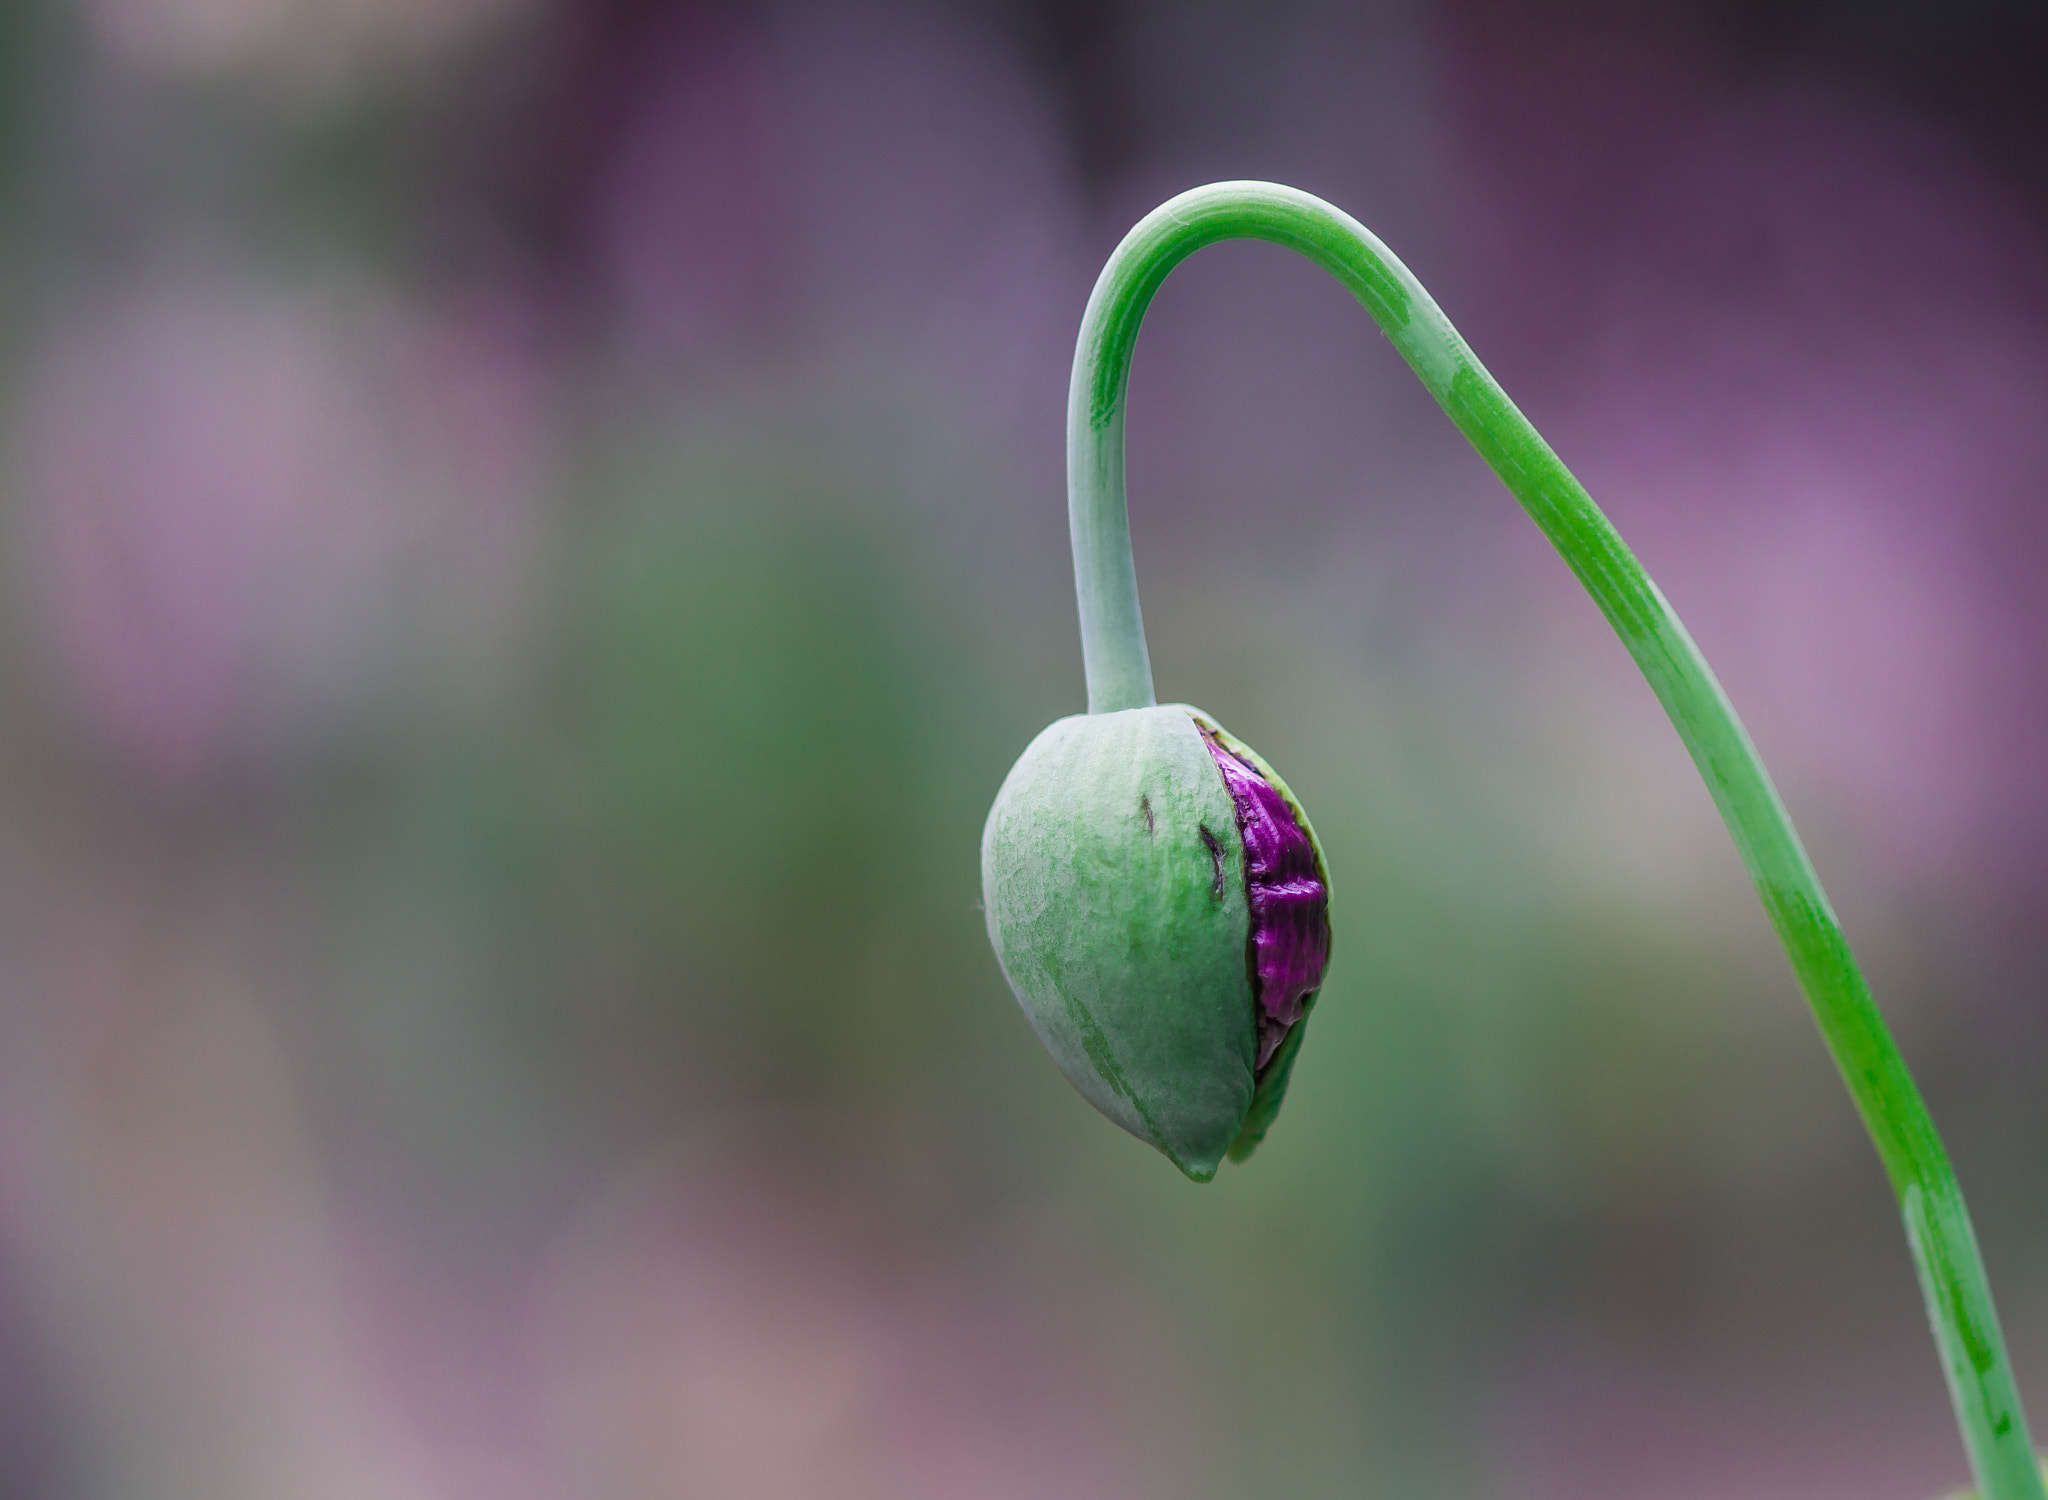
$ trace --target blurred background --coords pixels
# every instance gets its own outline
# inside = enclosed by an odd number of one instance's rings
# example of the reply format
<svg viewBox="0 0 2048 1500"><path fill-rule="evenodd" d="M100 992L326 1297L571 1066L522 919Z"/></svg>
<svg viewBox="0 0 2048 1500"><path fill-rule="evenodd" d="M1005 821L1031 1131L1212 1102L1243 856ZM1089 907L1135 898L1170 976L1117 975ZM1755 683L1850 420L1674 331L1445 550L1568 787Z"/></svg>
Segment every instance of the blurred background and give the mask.
<svg viewBox="0 0 2048 1500"><path fill-rule="evenodd" d="M695 5L636 0L9 0L0 7L0 1496L10 1500L570 1500L1299 1496L1924 1497L1965 1475L1889 1192L1702 789L1647 691L1565 571L1336 285L1270 246L1209 249L1161 292L1137 355L1130 424L1133 526L1161 694L1204 704L1280 766L1318 821L1335 875L1336 960L1284 1116L1256 1160L1200 1190L1088 1109L1041 1053L989 955L977 902L980 821L1008 765L1042 725L1083 705L1061 487L1065 370L1087 287L1122 230L1168 194L1217 177L1271 176L1333 198L1399 250L1640 551L1704 645L1772 765L1958 1159L2037 1425L2048 1421L2048 793L2038 747L2048 726L2048 19L2020 0L1165 4L1165 0Z"/></svg>

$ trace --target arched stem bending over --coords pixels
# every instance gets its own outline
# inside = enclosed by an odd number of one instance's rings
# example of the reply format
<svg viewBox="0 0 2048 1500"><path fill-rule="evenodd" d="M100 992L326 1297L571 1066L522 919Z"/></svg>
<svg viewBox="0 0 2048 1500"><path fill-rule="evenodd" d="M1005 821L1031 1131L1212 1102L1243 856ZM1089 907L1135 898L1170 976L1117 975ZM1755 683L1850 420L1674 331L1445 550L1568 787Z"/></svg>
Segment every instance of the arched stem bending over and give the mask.
<svg viewBox="0 0 2048 1500"><path fill-rule="evenodd" d="M1172 199L1140 222L1114 251L1086 307L1070 388L1068 452L1070 516L1090 713L1146 706L1154 700L1131 553L1124 490L1124 401L1133 348L1147 305L1172 268L1193 251L1226 238L1258 238L1296 249L1332 273L1359 299L1424 384L1548 538L1612 624L1672 720L1723 817L1898 1195L1936 1341L1979 1490L1989 1500L2046 1500L1975 1239L1952 1167L1911 1077L1870 995L1808 856L1746 732L1702 656L1663 596L1584 489L1502 391L1405 266L1361 224L1313 196L1273 184L1232 181L1199 188Z"/></svg>

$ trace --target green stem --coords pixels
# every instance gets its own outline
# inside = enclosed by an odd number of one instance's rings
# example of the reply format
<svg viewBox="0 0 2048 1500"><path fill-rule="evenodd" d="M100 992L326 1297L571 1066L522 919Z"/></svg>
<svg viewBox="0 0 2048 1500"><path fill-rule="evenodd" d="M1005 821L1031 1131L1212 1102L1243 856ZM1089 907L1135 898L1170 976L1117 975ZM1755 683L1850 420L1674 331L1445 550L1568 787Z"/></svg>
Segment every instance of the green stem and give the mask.
<svg viewBox="0 0 2048 1500"><path fill-rule="evenodd" d="M1269 183L1213 184L1176 197L1139 222L1109 258L1084 315L1070 391L1068 454L1070 515L1090 712L1111 712L1154 702L1131 555L1124 492L1124 410L1131 355L1145 309L1171 269L1194 250L1227 238L1261 238L1298 250L1348 287L1571 568L1622 639L1680 734L1725 821L1898 1196L1940 1356L1979 1490L1989 1500L2047 1500L1960 1188L1924 1103L1867 989L1814 869L1742 724L1697 648L1661 593L1588 495L1491 377L1407 268L1361 224L1313 196Z"/></svg>

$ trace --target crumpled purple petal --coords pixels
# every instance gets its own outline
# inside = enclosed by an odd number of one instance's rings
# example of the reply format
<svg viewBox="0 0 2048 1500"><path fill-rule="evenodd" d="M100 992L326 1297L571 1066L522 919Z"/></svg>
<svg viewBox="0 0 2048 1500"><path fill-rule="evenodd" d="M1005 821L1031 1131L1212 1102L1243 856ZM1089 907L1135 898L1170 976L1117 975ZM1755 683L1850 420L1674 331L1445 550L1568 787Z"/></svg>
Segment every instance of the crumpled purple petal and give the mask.
<svg viewBox="0 0 2048 1500"><path fill-rule="evenodd" d="M1251 919L1254 984L1259 1035L1256 1067L1263 1070L1291 1026L1302 1017L1304 999L1319 987L1329 954L1328 891L1317 870L1313 847L1286 800L1262 775L1205 732L1205 738L1232 797L1242 840Z"/></svg>

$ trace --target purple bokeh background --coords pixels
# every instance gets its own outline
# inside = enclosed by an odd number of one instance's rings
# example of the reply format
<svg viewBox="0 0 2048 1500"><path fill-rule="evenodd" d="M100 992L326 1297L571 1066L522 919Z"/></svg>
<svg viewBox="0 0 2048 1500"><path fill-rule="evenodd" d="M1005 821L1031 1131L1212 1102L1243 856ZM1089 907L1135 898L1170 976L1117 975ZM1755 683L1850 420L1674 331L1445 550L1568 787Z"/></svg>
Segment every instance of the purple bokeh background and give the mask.
<svg viewBox="0 0 2048 1500"><path fill-rule="evenodd" d="M1126 226L1201 180L1268 176L1331 198L1393 244L1632 542L1706 649L1774 771L1958 1159L2036 1421L2048 1423L2048 999L2043 1000L2048 510L2048 23L2021 4L1273 4L658 4L636 0L19 0L0 27L0 1494L12 1497L931 1497L1305 1495L1928 1497L1965 1477L1901 1237L1880 1175L1692 769L1603 621L1340 289L1270 246L1207 250L1162 289L1136 356L1129 432L1133 526L1161 695L1204 704L1261 748L1311 810L1330 859L1335 956L1281 1119L1255 1161L1199 1191L1091 1115L1042 1058L984 946L973 872L986 802L1031 734L1082 701L1061 495L1065 372L1087 287Z"/></svg>

